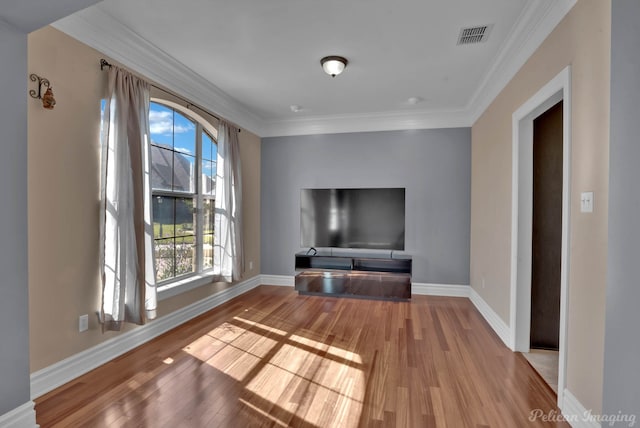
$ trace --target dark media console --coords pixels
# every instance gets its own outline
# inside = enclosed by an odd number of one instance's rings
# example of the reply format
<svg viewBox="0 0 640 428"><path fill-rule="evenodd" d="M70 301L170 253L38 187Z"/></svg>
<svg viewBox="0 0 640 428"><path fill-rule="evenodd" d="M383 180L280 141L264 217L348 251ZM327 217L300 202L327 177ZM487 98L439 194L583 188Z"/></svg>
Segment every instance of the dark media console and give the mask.
<svg viewBox="0 0 640 428"><path fill-rule="evenodd" d="M297 273L295 277L295 289L301 294L373 298L381 299L406 300L411 298L411 284L412 262L411 256L403 255L390 257L373 255L365 255L361 256L345 254L318 253L314 254L299 253L295 255L295 268Z"/></svg>

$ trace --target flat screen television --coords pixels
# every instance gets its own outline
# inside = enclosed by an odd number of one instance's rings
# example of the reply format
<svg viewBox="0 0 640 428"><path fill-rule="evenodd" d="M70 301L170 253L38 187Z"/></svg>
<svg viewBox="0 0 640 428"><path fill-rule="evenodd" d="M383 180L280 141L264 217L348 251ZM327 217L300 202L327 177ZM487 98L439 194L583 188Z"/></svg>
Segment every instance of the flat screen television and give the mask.
<svg viewBox="0 0 640 428"><path fill-rule="evenodd" d="M369 249L404 250L405 244L405 188L343 188L339 189L301 189L301 247L315 247Z"/></svg>

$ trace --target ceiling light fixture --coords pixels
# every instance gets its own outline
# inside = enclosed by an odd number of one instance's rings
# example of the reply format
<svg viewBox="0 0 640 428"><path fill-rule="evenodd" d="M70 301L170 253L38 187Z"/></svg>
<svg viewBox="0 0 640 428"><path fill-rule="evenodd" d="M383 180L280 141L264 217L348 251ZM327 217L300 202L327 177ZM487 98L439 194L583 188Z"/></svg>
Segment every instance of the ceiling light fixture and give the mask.
<svg viewBox="0 0 640 428"><path fill-rule="evenodd" d="M321 59L321 64L324 71L328 74L334 77L342 73L348 64L348 60L346 58L339 56L328 56Z"/></svg>

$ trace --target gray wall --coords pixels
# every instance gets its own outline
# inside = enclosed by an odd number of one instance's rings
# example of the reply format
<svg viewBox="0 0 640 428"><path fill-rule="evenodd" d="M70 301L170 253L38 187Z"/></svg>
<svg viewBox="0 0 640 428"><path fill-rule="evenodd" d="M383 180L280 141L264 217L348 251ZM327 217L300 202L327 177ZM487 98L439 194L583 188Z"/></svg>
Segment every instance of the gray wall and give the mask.
<svg viewBox="0 0 640 428"><path fill-rule="evenodd" d="M0 21L0 92L2 96L0 102L0 296L0 416L30 400L29 362L28 288L27 267L27 115L26 111L28 74L27 69L27 36Z"/></svg>
<svg viewBox="0 0 640 428"><path fill-rule="evenodd" d="M294 254L302 250L300 246L300 188L378 187L406 187L406 231L405 252L414 256L413 282L469 285L469 272L471 132L469 128L395 131L264 138L262 142L261 209L261 269L263 274L294 275Z"/></svg>
<svg viewBox="0 0 640 428"><path fill-rule="evenodd" d="M49 0L44 8L40 0L22 0L0 10L0 104L0 310L0 416L30 401L28 268L27 227L27 102L38 102L28 97L27 33L73 12L93 4L99 0ZM46 70L33 70L34 73L42 73L46 76Z"/></svg>
<svg viewBox="0 0 640 428"><path fill-rule="evenodd" d="M640 423L640 370L638 366L640 359L640 312L637 307L640 300L640 179L640 115L638 111L640 97L640 2L636 0L612 0L612 28L610 145L609 220L607 298L605 337L603 409L604 415L635 414L636 424ZM615 426L629 426L629 422L620 421Z"/></svg>

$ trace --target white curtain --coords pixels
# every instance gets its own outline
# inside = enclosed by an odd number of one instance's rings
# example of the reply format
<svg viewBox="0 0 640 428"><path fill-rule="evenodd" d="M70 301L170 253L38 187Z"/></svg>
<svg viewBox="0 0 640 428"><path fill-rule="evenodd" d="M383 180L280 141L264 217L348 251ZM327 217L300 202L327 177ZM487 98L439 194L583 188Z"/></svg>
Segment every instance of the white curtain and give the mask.
<svg viewBox="0 0 640 428"><path fill-rule="evenodd" d="M244 270L244 262L242 228L242 190L240 157L238 137L238 130L222 119L219 124L215 208L214 271L219 274L227 281L236 281L240 278Z"/></svg>
<svg viewBox="0 0 640 428"><path fill-rule="evenodd" d="M101 268L103 289L101 315L103 330L120 330L124 322L144 324L146 320L154 318L157 304L155 281L153 249L153 229L151 221L151 204L149 118L149 85L125 70L112 66L109 72L107 96L103 121L101 171Z"/></svg>

